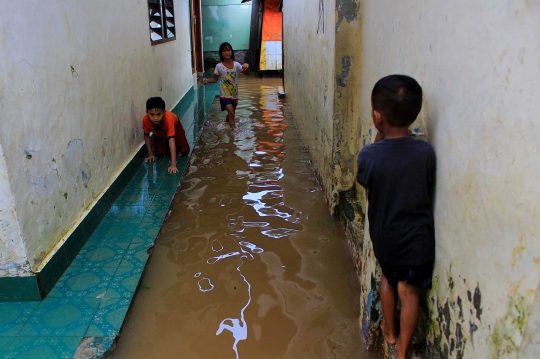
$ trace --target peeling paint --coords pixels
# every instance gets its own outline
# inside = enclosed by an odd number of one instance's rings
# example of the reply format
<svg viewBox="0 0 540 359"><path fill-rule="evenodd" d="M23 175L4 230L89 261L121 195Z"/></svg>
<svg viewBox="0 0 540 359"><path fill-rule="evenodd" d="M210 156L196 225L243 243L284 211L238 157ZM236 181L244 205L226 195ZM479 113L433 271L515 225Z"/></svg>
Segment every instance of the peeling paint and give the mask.
<svg viewBox="0 0 540 359"><path fill-rule="evenodd" d="M345 87L349 84L347 79L350 74L351 69L353 64L353 58L350 56L343 56L341 60L342 69L341 72L336 75L337 85L341 87Z"/></svg>
<svg viewBox="0 0 540 359"><path fill-rule="evenodd" d="M358 1L352 0L336 0L336 10L338 19L336 27L336 33L340 32L339 31L339 27L341 23L344 19L348 22L352 22L358 18L359 10L359 5Z"/></svg>
<svg viewBox="0 0 540 359"><path fill-rule="evenodd" d="M91 171L85 157L83 140L77 139L69 142L66 153L62 156L64 167L64 172L68 181L71 182L72 188L77 189L80 182L86 189L91 178Z"/></svg>

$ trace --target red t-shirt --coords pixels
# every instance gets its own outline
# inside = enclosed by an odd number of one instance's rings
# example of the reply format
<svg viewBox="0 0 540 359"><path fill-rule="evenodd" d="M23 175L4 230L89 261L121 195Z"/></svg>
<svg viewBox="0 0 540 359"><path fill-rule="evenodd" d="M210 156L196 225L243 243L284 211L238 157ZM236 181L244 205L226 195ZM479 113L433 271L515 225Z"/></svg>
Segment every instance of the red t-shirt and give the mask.
<svg viewBox="0 0 540 359"><path fill-rule="evenodd" d="M162 127L160 131L156 131L152 122L147 114L143 118L142 124L143 126L144 134L149 135L151 131L156 137L160 137L175 138L175 124L179 121L177 116L173 113L166 110L164 114Z"/></svg>

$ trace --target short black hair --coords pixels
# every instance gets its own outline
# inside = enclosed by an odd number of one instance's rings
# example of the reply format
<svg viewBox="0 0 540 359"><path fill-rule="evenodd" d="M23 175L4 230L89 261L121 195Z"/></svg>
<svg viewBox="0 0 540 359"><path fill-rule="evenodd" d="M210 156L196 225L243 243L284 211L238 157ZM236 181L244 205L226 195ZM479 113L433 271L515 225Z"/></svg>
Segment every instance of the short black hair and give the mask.
<svg viewBox="0 0 540 359"><path fill-rule="evenodd" d="M381 78L375 85L372 92L371 99L373 109L381 113L386 119L391 126L400 127L410 126L416 119L422 107L422 89L416 80L409 76L396 74Z"/></svg>
<svg viewBox="0 0 540 359"><path fill-rule="evenodd" d="M223 42L220 46L219 48L219 52L220 60L222 61L224 60L222 54L222 52L228 48L231 50L232 54L231 59L234 60L235 60L234 51L231 44L227 42Z"/></svg>
<svg viewBox="0 0 540 359"><path fill-rule="evenodd" d="M152 97L148 99L146 103L146 111L150 111L149 110L158 108L163 110L164 112L165 110L165 104L164 100L160 97Z"/></svg>

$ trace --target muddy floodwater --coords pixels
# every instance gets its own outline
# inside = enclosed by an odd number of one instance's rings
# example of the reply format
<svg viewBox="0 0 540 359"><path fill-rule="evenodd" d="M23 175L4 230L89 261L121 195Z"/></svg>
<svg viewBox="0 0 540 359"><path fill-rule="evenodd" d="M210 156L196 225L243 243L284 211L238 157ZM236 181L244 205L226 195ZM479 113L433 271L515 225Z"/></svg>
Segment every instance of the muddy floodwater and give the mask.
<svg viewBox="0 0 540 359"><path fill-rule="evenodd" d="M238 128L232 131L225 121L226 113L220 111L219 102L215 102L171 206L131 309L112 358L262 359L267 358L313 359L318 358L379 358L377 354L364 352L359 325L358 286L352 278L351 261L345 250L345 236L338 219L331 216L305 149L293 122L285 117L282 105L276 91L281 79L244 78L239 87L240 99L236 114Z"/></svg>

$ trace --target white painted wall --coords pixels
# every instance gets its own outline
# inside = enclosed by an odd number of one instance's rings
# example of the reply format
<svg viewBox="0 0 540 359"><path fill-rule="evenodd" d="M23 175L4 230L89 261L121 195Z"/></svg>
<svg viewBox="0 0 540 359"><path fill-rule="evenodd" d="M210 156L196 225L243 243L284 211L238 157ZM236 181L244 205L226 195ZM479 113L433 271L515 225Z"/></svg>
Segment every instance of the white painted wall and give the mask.
<svg viewBox="0 0 540 359"><path fill-rule="evenodd" d="M424 88L427 105L423 120L427 126L428 138L435 148L438 159L438 171L435 208L437 249L434 288L430 294L433 324L431 339L439 335L441 348L456 341L460 329L463 358L515 358L522 339L524 325L540 279L540 181L539 101L540 79L540 3L536 1L465 1L402 1L363 1L362 17L363 31L362 89L361 122L370 121L370 91L380 77L394 73L403 73L415 77ZM474 303L474 293L477 286L481 295L481 313L477 313ZM444 311L445 303L449 305L449 321L438 319L438 308ZM459 357L456 349L449 353L449 358ZM444 323L449 326L449 337L444 334Z"/></svg>
<svg viewBox="0 0 540 359"><path fill-rule="evenodd" d="M23 276L31 274L30 266L27 259L15 211L14 202L9 183L6 164L1 145L0 147L0 277L15 275Z"/></svg>
<svg viewBox="0 0 540 359"><path fill-rule="evenodd" d="M3 149L15 209L26 254L33 270L39 270L53 249L76 224L139 149L143 140L141 125L146 99L151 96L162 96L170 110L192 85L189 16L189 2L175 0L177 40L151 47L148 26L148 10L146 1L115 0L71 1L52 0L48 1L21 0L16 2L0 1L0 114L0 143ZM0 246L3 258L12 252ZM8 184L0 182L0 191Z"/></svg>
<svg viewBox="0 0 540 359"><path fill-rule="evenodd" d="M283 11L284 37L284 73L286 97L292 108L306 144L311 152L317 156L311 156L314 165L325 187L330 189L332 185L332 158L334 89L335 23L335 0L324 1L324 12L319 10L318 2L314 5L312 1L302 0L294 1L285 1Z"/></svg>

